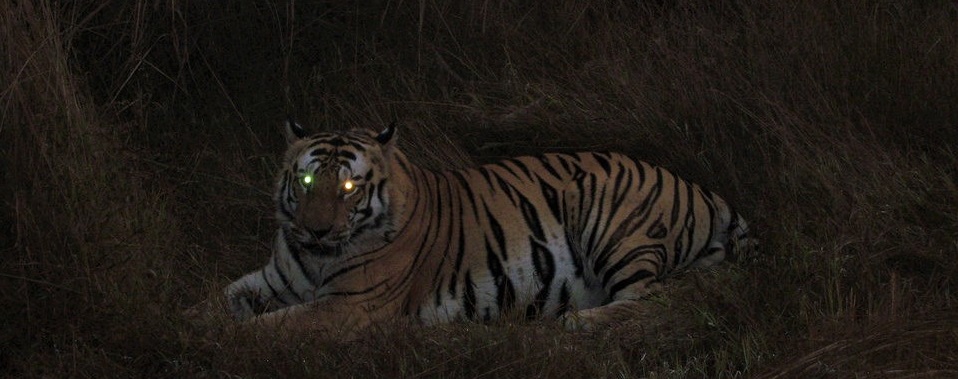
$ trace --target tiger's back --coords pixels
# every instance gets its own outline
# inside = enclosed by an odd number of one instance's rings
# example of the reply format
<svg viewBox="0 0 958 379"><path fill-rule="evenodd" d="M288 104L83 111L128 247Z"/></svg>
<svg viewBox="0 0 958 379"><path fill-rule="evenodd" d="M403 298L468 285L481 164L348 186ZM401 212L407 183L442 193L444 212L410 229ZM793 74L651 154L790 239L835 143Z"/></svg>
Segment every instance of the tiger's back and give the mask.
<svg viewBox="0 0 958 379"><path fill-rule="evenodd" d="M296 142L297 151L278 185L281 223L272 260L262 269L234 283L226 290L234 313L241 320L261 313L272 319L276 313L286 319L292 312L313 323L364 326L371 322L406 315L428 324L459 319L493 320L509 309L522 308L529 317L561 317L569 328L584 328L620 320L670 273L692 265L710 265L722 260L746 239L747 225L720 197L665 170L621 155L591 152L517 157L471 169L435 172L419 168L394 146L391 128L366 138L324 133ZM322 196L324 223L300 216L315 196ZM303 183L305 177L328 178L312 187ZM329 237L331 229L344 237Z"/></svg>

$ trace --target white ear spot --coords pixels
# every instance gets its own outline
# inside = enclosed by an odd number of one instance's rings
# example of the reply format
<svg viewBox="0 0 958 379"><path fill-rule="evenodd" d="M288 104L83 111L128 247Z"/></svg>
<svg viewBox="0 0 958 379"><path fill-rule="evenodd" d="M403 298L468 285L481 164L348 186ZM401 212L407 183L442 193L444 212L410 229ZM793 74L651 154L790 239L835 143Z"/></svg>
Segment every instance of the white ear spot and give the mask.
<svg viewBox="0 0 958 379"><path fill-rule="evenodd" d="M396 124L397 123L393 122L383 130L380 134L375 137L376 141L384 145L391 141L395 133L396 128Z"/></svg>
<svg viewBox="0 0 958 379"><path fill-rule="evenodd" d="M285 121L285 130L286 134L287 142L291 143L304 138L308 135L305 128L290 117Z"/></svg>

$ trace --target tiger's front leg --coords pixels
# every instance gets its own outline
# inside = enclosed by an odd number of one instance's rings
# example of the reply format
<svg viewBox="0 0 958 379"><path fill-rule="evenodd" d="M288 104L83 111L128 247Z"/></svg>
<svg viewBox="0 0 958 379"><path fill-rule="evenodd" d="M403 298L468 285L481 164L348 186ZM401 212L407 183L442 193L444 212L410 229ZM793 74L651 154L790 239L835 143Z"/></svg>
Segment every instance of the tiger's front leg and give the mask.
<svg viewBox="0 0 958 379"><path fill-rule="evenodd" d="M317 290L312 283L297 275L291 258L290 248L287 244L283 229L278 229L272 256L268 263L260 269L246 275L232 283L224 289L230 313L234 319L241 321L249 319L258 315L274 311L311 300Z"/></svg>
<svg viewBox="0 0 958 379"><path fill-rule="evenodd" d="M268 288L268 284L262 277L261 271L257 271L246 275L240 279L230 284L224 291L226 296L230 314L237 321L249 320L258 315L263 314L281 309L286 305L282 300L278 298L273 290Z"/></svg>

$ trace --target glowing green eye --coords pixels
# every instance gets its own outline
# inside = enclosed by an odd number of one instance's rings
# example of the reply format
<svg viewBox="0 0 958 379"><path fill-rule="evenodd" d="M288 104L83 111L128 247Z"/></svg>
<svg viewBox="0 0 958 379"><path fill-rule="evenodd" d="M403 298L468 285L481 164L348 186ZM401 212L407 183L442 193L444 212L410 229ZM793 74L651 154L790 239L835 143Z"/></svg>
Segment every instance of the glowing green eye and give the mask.
<svg viewBox="0 0 958 379"><path fill-rule="evenodd" d="M313 181L313 179L312 175L304 175L301 179L303 185L307 187L310 186Z"/></svg>

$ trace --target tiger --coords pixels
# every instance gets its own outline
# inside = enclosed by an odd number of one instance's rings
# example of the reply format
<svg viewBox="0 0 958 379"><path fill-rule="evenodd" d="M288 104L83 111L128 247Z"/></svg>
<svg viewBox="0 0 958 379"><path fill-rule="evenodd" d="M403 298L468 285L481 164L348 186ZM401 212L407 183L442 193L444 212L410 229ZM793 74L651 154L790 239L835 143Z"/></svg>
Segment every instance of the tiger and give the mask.
<svg viewBox="0 0 958 379"><path fill-rule="evenodd" d="M426 326L463 320L496 321L511 310L532 319L553 318L570 330L586 330L623 321L651 295L661 291L664 278L691 267L704 267L749 253L750 240L745 220L717 195L662 168L612 152L547 153L506 159L476 167L454 170L432 170L415 165L397 145L397 127L394 122L379 133L360 129L310 134L298 122L286 120L285 129L288 145L274 192L278 224L269 263L225 287L226 301L235 321L260 322L320 330L359 331L386 320L409 319Z"/></svg>

